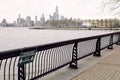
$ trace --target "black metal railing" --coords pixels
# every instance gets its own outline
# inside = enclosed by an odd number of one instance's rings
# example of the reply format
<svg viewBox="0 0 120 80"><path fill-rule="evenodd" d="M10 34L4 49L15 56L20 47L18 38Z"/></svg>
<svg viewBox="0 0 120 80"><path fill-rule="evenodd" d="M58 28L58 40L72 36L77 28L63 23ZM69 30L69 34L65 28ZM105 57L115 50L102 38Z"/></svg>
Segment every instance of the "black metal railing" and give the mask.
<svg viewBox="0 0 120 80"><path fill-rule="evenodd" d="M77 61L90 55L99 56L97 57L101 56L101 50L106 49L104 48L113 49L113 44L120 44L120 32L115 32L113 33L112 33L101 35L94 36L83 38L66 41L49 44L43 45L34 46L20 49L16 49L2 52L0 52L0 76L1 80L33 80L41 77L47 75L47 74L52 72L67 65L69 65L70 68L77 69Z"/></svg>

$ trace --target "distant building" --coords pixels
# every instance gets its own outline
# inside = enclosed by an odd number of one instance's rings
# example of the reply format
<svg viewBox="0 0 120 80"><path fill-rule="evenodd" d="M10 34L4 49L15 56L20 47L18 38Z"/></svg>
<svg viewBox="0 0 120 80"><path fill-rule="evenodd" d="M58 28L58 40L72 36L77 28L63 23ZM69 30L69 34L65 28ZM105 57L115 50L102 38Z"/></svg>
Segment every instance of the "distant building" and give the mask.
<svg viewBox="0 0 120 80"><path fill-rule="evenodd" d="M17 22L15 20L13 23L13 26L17 27L15 26L17 26Z"/></svg>
<svg viewBox="0 0 120 80"><path fill-rule="evenodd" d="M50 20L59 20L59 14L58 7L56 5L55 11L52 16L51 14L49 17Z"/></svg>
<svg viewBox="0 0 120 80"><path fill-rule="evenodd" d="M61 16L61 20L65 19L64 18L64 16Z"/></svg>
<svg viewBox="0 0 120 80"><path fill-rule="evenodd" d="M49 20L54 20L54 19L52 15L49 15Z"/></svg>
<svg viewBox="0 0 120 80"><path fill-rule="evenodd" d="M42 16L40 19L41 26L44 26L45 24L45 18L43 13Z"/></svg>
<svg viewBox="0 0 120 80"><path fill-rule="evenodd" d="M19 13L17 20L17 25L18 27L22 27L26 26L26 24L25 21L26 23L25 19L21 18L20 14Z"/></svg>
<svg viewBox="0 0 120 80"><path fill-rule="evenodd" d="M54 13L54 19L57 20L59 19L59 15L58 8L57 5Z"/></svg>
<svg viewBox="0 0 120 80"><path fill-rule="evenodd" d="M37 16L35 16L35 22L34 26L40 26L40 20L37 20Z"/></svg>
<svg viewBox="0 0 120 80"><path fill-rule="evenodd" d="M27 16L26 19L26 25L27 27L31 27L32 25L31 17L29 16Z"/></svg>
<svg viewBox="0 0 120 80"><path fill-rule="evenodd" d="M33 26L35 25L33 19L31 22L32 27Z"/></svg>
<svg viewBox="0 0 120 80"><path fill-rule="evenodd" d="M7 26L7 23L6 19L3 19L1 23L1 26Z"/></svg>
<svg viewBox="0 0 120 80"><path fill-rule="evenodd" d="M37 25L37 16L35 16L35 25Z"/></svg>
<svg viewBox="0 0 120 80"><path fill-rule="evenodd" d="M89 20L86 20L82 21L82 26L85 27L91 27L92 25L92 24Z"/></svg>

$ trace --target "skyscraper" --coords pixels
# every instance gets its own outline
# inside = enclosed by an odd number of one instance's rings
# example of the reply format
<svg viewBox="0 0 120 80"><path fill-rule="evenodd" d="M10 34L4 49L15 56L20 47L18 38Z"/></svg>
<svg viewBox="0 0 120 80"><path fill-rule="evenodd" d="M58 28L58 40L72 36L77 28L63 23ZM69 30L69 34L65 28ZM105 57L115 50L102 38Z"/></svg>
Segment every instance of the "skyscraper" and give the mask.
<svg viewBox="0 0 120 80"><path fill-rule="evenodd" d="M35 16L35 24L37 24L37 16Z"/></svg>
<svg viewBox="0 0 120 80"><path fill-rule="evenodd" d="M26 18L26 26L30 27L31 25L32 27L31 19L30 15L29 17L28 15Z"/></svg>
<svg viewBox="0 0 120 80"><path fill-rule="evenodd" d="M57 5L55 11L55 16L54 16L57 21L59 18L59 13Z"/></svg>
<svg viewBox="0 0 120 80"><path fill-rule="evenodd" d="M21 15L19 13L17 20L17 26L21 27L25 26L25 19L21 18Z"/></svg>
<svg viewBox="0 0 120 80"><path fill-rule="evenodd" d="M45 18L43 13L41 19L40 17L40 22L43 27L45 24Z"/></svg>
<svg viewBox="0 0 120 80"><path fill-rule="evenodd" d="M50 20L59 20L59 14L58 7L56 6L54 14L53 12L53 17L52 15L48 16L50 17Z"/></svg>
<svg viewBox="0 0 120 80"><path fill-rule="evenodd" d="M18 17L18 21L17 22L20 28L21 21L21 17L19 13Z"/></svg>

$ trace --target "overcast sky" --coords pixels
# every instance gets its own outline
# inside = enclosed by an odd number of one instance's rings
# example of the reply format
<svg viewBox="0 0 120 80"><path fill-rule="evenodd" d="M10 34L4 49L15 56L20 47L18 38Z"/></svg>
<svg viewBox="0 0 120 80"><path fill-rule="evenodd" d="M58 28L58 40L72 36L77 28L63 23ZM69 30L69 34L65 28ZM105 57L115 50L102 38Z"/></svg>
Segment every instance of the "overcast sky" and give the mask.
<svg viewBox="0 0 120 80"><path fill-rule="evenodd" d="M4 17L5 18L6 18L8 22L12 22L17 19L19 12L21 15L21 17L25 18L27 16L31 16L33 20L34 18L34 16L38 16L38 19L42 14L43 13L47 19L49 18L49 14L53 14L54 10L55 12L55 7L58 6L59 11L60 15L62 15L68 18L72 17L75 18L88 19L92 18L90 19L101 18L110 18L114 16L110 14L107 14L110 12L102 12L105 10L102 10L102 3L101 1L103 0L0 0L0 23Z"/></svg>

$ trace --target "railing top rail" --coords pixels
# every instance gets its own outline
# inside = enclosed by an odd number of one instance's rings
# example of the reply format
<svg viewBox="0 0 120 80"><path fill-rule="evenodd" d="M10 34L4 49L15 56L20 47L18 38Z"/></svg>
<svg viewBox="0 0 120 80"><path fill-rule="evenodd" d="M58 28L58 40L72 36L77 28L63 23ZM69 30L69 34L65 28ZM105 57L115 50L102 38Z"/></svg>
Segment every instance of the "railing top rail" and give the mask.
<svg viewBox="0 0 120 80"><path fill-rule="evenodd" d="M0 54L0 60L9 58L18 56L22 53L20 52L34 51L32 50L41 51L47 49L58 47L60 46L72 44L76 42L80 42L89 40L93 39L97 39L99 37L103 37L111 35L120 34L120 32L115 32L111 33L104 34L93 36L87 37L76 39L64 41L53 43L41 45L39 45L28 47L17 49L10 50L6 51L1 51Z"/></svg>

